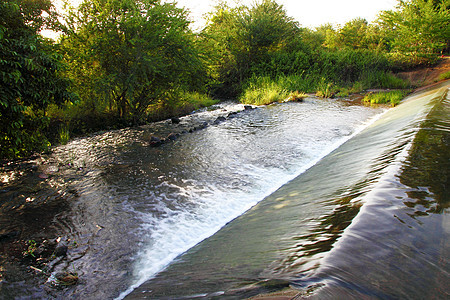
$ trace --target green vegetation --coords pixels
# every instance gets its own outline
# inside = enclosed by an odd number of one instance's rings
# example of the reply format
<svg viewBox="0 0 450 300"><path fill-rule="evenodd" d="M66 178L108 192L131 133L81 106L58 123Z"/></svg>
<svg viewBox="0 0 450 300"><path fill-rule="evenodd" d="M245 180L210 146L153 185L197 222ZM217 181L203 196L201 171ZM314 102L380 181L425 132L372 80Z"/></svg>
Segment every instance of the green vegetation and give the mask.
<svg viewBox="0 0 450 300"><path fill-rule="evenodd" d="M407 95L407 91L403 91L398 91L381 92L375 93L370 93L365 96L363 100L364 102L372 104L390 104L391 106L395 106L399 104L402 99Z"/></svg>
<svg viewBox="0 0 450 300"><path fill-rule="evenodd" d="M188 113L193 110L216 103L217 99L240 99L243 103L258 104L302 99L306 93L315 93L321 97L342 96L372 88L405 89L410 84L394 76L394 72L434 63L450 49L450 25L449 2L445 0L399 0L396 10L382 12L374 23L358 18L337 27L326 24L313 30L301 27L275 0L260 0L249 6L230 7L223 1L210 13L205 27L199 32L194 32L189 28L188 12L170 1L152 0L85 0L77 9L67 6L65 16L58 16L50 0L4 0L0 4L0 158L19 158L37 151L43 151L53 143L68 143L69 137L94 131L142 124ZM62 33L58 41L47 40L39 33L44 29L51 29Z"/></svg>
<svg viewBox="0 0 450 300"><path fill-rule="evenodd" d="M445 72L439 75L439 80L445 80L450 79L450 71L446 72Z"/></svg>
<svg viewBox="0 0 450 300"><path fill-rule="evenodd" d="M37 249L37 244L35 240L28 240L26 243L27 248L23 253L24 256L27 257L31 257L36 258L35 253Z"/></svg>

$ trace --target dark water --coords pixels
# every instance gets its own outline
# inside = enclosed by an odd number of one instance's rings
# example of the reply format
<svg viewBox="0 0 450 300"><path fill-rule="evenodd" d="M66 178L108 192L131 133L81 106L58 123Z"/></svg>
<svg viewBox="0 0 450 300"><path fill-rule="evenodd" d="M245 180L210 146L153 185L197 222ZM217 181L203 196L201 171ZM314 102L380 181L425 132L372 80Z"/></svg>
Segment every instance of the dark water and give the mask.
<svg viewBox="0 0 450 300"><path fill-rule="evenodd" d="M3 278L0 287L0 295L10 298L111 299L116 297L161 299L188 298L241 298L291 285L314 297L352 296L395 297L426 295L442 296L448 281L446 207L448 199L448 99L441 98L447 87L417 94L397 108L390 110L368 128L366 123L384 111L330 100L307 99L306 103L287 103L239 113L216 125L212 124L217 117L241 109L239 105L230 105L184 118L179 126L164 122L140 128L109 132L78 140L56 149L49 157L31 162L22 175L13 168L4 168L0 204L0 234L16 233L16 238L28 239L51 235L69 246L68 257L52 266L52 271L75 270L80 278L78 285L57 289L50 287L44 276L31 280L6 263L8 255L2 255ZM172 132L184 132L206 121L210 125L205 129L183 134L176 140L155 149L147 146L151 135L165 136ZM418 283L428 285L429 289L404 294L403 289L412 284L419 289ZM429 273L442 278L440 289L431 286ZM406 275L423 266L424 270L415 277ZM413 143L420 138L428 143Z"/></svg>

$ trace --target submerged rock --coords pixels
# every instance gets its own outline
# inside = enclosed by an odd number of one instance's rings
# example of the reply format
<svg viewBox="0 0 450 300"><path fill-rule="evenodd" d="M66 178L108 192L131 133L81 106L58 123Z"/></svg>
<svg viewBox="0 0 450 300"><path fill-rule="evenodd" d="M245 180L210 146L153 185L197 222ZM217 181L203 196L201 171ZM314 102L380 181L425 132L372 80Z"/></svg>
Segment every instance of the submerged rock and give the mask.
<svg viewBox="0 0 450 300"><path fill-rule="evenodd" d="M226 121L226 118L222 116L220 116L212 123L215 125L216 125L222 122Z"/></svg>
<svg viewBox="0 0 450 300"><path fill-rule="evenodd" d="M231 118L235 117L238 113L239 112L230 112L227 117L230 118Z"/></svg>
<svg viewBox="0 0 450 300"><path fill-rule="evenodd" d="M179 136L180 135L175 133L171 133L167 136L166 140L170 140L172 141L176 140Z"/></svg>
<svg viewBox="0 0 450 300"><path fill-rule="evenodd" d="M178 124L182 121L177 117L172 117L171 120L172 124Z"/></svg>
<svg viewBox="0 0 450 300"><path fill-rule="evenodd" d="M54 255L57 257L61 256L65 256L67 254L68 250L68 246L64 245L61 245L57 247L56 248L54 251Z"/></svg>
<svg viewBox="0 0 450 300"><path fill-rule="evenodd" d="M157 147L163 144L164 142L165 141L155 136L152 136L150 139L150 146L153 147Z"/></svg>

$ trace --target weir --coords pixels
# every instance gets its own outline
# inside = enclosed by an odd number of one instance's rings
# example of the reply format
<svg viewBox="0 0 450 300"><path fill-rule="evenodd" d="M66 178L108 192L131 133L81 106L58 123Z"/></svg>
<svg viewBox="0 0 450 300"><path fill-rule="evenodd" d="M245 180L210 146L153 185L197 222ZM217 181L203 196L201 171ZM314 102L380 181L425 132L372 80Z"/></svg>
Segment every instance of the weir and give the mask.
<svg viewBox="0 0 450 300"><path fill-rule="evenodd" d="M33 161L25 162L29 170L11 170L2 175L4 185L0 191L0 235L5 255L1 255L4 278L0 287L2 296L9 298L26 297L34 299L190 299L201 298L239 299L285 289L314 298L442 298L447 292L449 245L448 193L449 147L449 81L412 94L394 109L366 107L354 102L310 97L299 103L291 102L244 110L241 104L227 103L181 118L180 124L164 121L135 128L109 131L74 140ZM39 245L65 245L65 257L51 258L42 273L32 273L16 259L24 255L15 248L17 237L36 240ZM75 272L79 279L76 285L54 288L52 280L60 272ZM151 147L151 136L168 137L176 137L158 147Z"/></svg>
<svg viewBox="0 0 450 300"><path fill-rule="evenodd" d="M448 185L450 127L449 118L449 81L412 94L399 106L390 110L372 125L345 143L305 172L280 188L244 214L231 222L214 235L180 256L164 270L129 294L125 299L155 298L159 299L210 298L242 298L290 287L298 289L299 294L321 299L340 297L351 298L369 297L382 298L442 298L448 293L449 222L448 209L449 198Z"/></svg>

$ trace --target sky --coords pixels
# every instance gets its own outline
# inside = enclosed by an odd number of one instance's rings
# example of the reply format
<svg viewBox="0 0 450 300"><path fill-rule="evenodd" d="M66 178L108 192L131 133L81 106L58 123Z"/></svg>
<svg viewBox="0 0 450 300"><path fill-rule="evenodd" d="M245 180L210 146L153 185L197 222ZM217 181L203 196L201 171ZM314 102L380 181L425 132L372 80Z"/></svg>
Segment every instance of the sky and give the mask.
<svg viewBox="0 0 450 300"><path fill-rule="evenodd" d="M379 12L385 10L393 10L398 2L397 0L277 0L277 3L282 4L288 15L298 21L302 27L308 27L312 29L323 24L330 23L334 25L345 24L346 22L359 17L364 18L370 22L374 21ZM201 21L203 14L210 12L218 1L214 0L177 0L178 4L187 8L191 11L191 16L198 26L202 25ZM241 2L247 5L254 3L254 0L241 0ZM227 1L231 4L236 1Z"/></svg>
<svg viewBox="0 0 450 300"><path fill-rule="evenodd" d="M277 0L277 3L282 4L288 16L292 17L299 22L302 27L307 27L313 29L318 26L329 23L336 26L342 25L351 20L359 17L364 18L370 22L375 20L378 13L384 10L393 10L398 2L397 0ZM190 17L193 22L192 29L200 29L205 23L204 15L212 11L218 0L177 0L178 6L187 8L190 12ZM249 6L256 0L237 0L244 4ZM74 6L83 1L81 0L71 0ZM236 0L227 0L230 5L236 4ZM169 3L173 0L165 0ZM43 32L44 35L48 35L48 33Z"/></svg>

